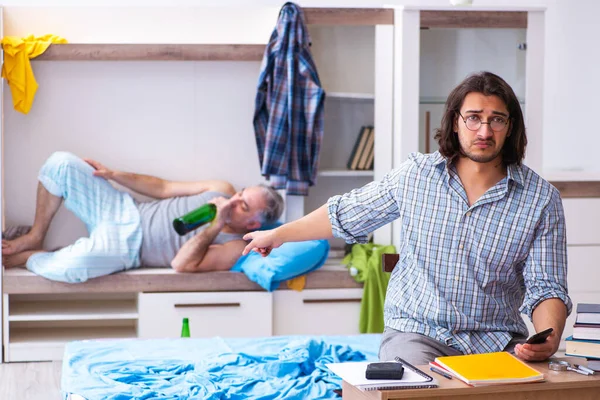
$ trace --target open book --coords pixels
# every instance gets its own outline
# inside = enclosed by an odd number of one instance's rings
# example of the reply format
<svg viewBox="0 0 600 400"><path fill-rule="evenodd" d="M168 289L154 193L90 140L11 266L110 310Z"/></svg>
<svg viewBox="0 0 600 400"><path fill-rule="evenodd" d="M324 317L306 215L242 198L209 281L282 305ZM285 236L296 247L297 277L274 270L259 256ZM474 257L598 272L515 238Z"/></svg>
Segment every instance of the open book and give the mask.
<svg viewBox="0 0 600 400"><path fill-rule="evenodd" d="M366 379L365 375L367 366L371 362L351 362L328 364L325 365L334 373L348 383L364 391L379 390L392 390L422 388L433 388L437 387L437 383L434 379L403 360L399 359L402 363L404 367L404 373L401 380L379 379Z"/></svg>
<svg viewBox="0 0 600 400"><path fill-rule="evenodd" d="M472 386L479 386L544 381L544 375L526 364L508 352L496 352L492 353L477 354L454 356L437 357L432 365L441 368L457 378Z"/></svg>

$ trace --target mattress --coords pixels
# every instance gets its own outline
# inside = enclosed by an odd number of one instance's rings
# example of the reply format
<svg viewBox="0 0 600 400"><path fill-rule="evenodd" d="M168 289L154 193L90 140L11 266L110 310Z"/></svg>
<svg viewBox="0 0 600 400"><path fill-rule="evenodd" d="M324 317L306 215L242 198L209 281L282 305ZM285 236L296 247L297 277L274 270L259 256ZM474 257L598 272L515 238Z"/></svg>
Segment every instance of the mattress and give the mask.
<svg viewBox="0 0 600 400"><path fill-rule="evenodd" d="M64 399L72 400L119 399L201 399L206 400L229 399L331 399L340 397L333 391L341 388L341 380L326 368L325 364L333 362L376 360L381 335L368 334L351 336L278 336L261 338L149 339L130 339L75 341L67 344L63 360L61 387Z"/></svg>

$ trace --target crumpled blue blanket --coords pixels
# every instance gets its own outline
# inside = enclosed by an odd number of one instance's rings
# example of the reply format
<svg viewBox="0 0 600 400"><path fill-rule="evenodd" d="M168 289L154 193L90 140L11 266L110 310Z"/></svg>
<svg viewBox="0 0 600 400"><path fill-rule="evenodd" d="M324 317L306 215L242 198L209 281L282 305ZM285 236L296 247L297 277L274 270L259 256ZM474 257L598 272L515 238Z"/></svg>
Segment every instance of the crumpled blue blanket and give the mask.
<svg viewBox="0 0 600 400"><path fill-rule="evenodd" d="M65 399L71 393L83 396L86 400L105 399L115 400L136 399L197 399L210 400L225 399L229 400L246 399L324 399L339 398L332 390L341 388L341 380L324 366L328 363L349 361L376 360L381 335L359 335L355 336L322 336L316 337L288 336L242 339L156 339L148 340L132 339L85 341L72 342L66 345L61 386Z"/></svg>

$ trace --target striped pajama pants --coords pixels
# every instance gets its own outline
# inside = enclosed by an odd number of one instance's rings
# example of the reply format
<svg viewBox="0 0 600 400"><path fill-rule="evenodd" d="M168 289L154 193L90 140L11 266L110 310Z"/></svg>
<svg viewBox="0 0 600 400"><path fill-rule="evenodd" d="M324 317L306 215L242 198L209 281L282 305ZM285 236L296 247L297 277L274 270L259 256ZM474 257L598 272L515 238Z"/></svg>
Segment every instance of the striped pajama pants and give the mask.
<svg viewBox="0 0 600 400"><path fill-rule="evenodd" d="M142 233L140 215L135 201L129 194L116 189L105 179L93 176L93 168L83 160L70 153L64 152L54 152L40 169L38 180L51 194L63 198L65 207L71 211L84 222L89 233L89 237L80 238L73 244L53 252L37 253L31 256L26 263L27 269L48 279L70 283L84 282L89 279L133 268L139 267L139 253L142 241Z"/></svg>

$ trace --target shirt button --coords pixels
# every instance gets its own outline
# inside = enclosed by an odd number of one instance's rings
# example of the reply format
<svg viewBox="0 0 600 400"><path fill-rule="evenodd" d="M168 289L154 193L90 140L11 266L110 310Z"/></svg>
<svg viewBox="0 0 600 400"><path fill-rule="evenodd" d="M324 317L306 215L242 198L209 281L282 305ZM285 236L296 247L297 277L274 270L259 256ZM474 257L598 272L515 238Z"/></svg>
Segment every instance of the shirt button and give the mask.
<svg viewBox="0 0 600 400"><path fill-rule="evenodd" d="M463 243L462 245L461 243L459 246L459 249L463 249L464 247Z"/></svg>
<svg viewBox="0 0 600 400"><path fill-rule="evenodd" d="M467 217L470 217L471 216L471 212L469 210L466 214Z"/></svg>
<svg viewBox="0 0 600 400"><path fill-rule="evenodd" d="M458 280L460 279L458 275L456 275L455 278L456 281L460 281Z"/></svg>

